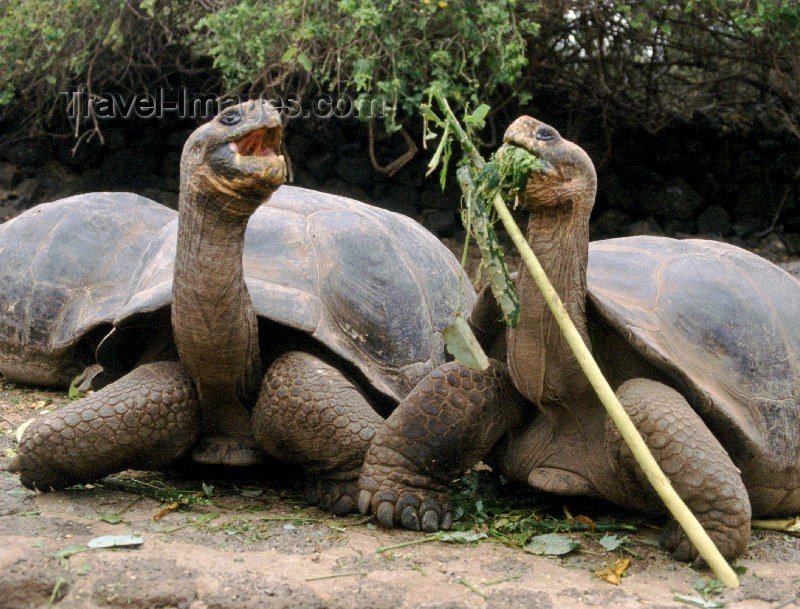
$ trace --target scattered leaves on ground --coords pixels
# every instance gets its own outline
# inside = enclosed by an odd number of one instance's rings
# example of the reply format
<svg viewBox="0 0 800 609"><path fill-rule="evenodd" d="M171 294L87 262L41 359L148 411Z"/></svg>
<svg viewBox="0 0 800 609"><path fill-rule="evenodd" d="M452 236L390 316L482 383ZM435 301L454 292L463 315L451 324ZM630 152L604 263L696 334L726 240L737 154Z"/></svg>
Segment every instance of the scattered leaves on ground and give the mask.
<svg viewBox="0 0 800 609"><path fill-rule="evenodd" d="M631 560L628 558L622 558L617 560L614 564L599 571L595 572L595 576L608 582L609 583L617 585L620 583L625 572L631 566Z"/></svg>
<svg viewBox="0 0 800 609"><path fill-rule="evenodd" d="M121 535L106 535L97 537L90 540L86 545L88 548L93 549L119 547L135 547L143 544L144 540L141 535L129 534Z"/></svg>
<svg viewBox="0 0 800 609"><path fill-rule="evenodd" d="M532 537L531 540L522 548L527 552L538 555L545 555L558 556L570 553L580 547L580 543L572 539L552 533Z"/></svg>
<svg viewBox="0 0 800 609"><path fill-rule="evenodd" d="M168 504L162 508L154 514L153 513L152 520L155 522L157 522L167 515L178 509L181 506L181 502L175 501Z"/></svg>
<svg viewBox="0 0 800 609"><path fill-rule="evenodd" d="M673 599L682 603L703 609L720 609L725 607L726 603L718 600L705 599L700 597L678 594L673 596Z"/></svg>
<svg viewBox="0 0 800 609"><path fill-rule="evenodd" d="M627 542L628 538L626 535L619 539L616 535L606 535L599 540L598 539L598 543L608 551L612 551L617 549L624 545Z"/></svg>

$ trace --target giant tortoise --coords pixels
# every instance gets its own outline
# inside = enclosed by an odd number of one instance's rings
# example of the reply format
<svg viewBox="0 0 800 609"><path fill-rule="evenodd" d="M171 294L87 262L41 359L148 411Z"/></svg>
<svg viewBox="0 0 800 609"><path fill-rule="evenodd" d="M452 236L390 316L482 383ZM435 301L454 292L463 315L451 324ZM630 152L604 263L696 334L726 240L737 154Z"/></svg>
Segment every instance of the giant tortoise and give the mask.
<svg viewBox="0 0 800 609"><path fill-rule="evenodd" d="M506 130L505 143L529 149L547 164L544 173L531 175L519 201L531 212L526 237L619 397L666 474L728 559L740 555L748 544L751 512L762 517L796 514L800 507L800 282L757 255L723 243L650 237L625 238L589 243L589 217L596 193L596 173L587 154L552 128L530 117L521 117ZM521 304L520 325L504 332L490 330L499 316L488 291L481 295L471 317L478 332L497 338L489 350L497 360L482 374L454 362L443 364L422 381L391 415L369 448L360 481L359 509L376 513L379 522L431 530L451 524L445 483L491 450L490 459L506 477L552 493L601 497L631 508L657 513L664 509L586 380L529 274L521 271L517 283ZM693 559L697 552L672 522L661 541L678 559Z"/></svg>
<svg viewBox="0 0 800 609"><path fill-rule="evenodd" d="M130 193L101 193L81 195L37 206L0 227L0 371L6 378L31 384L65 386L88 365L97 391L54 413L35 419L21 434L15 466L25 486L45 490L90 480L126 468L156 468L191 452L196 462L252 465L267 455L301 465L312 477L318 499L338 513L354 508L354 490L366 447L387 413L428 372L445 360L442 332L459 308L469 312L476 296L454 257L438 240L410 218L348 199L282 184L285 165L279 154L281 126L277 112L266 102L254 101L226 110L190 135L182 155L179 212Z"/></svg>

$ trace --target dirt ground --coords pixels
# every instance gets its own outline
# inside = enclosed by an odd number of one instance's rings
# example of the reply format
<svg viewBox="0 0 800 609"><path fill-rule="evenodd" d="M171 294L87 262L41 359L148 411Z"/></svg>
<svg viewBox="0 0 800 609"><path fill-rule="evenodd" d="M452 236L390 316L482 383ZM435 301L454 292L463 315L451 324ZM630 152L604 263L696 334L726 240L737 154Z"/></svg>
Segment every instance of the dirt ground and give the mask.
<svg viewBox="0 0 800 609"><path fill-rule="evenodd" d="M423 534L378 529L364 517L335 518L305 504L287 476L278 477L271 469L267 478L196 469L159 475L130 472L98 484L47 494L29 492L5 469L15 446L14 429L28 418L66 404L67 394L34 390L1 383L0 394L0 609L35 608L233 609L322 608L363 609L534 609L598 607L663 609L696 606L677 599L680 594L711 607L766 608L800 607L800 538L769 531L755 531L746 555L736 563L745 570L739 590L721 591L687 565L673 561L656 546L659 521L641 521L614 508L552 498L531 497L530 509L542 513L588 515L593 521L636 522L636 529L620 549L609 551L599 543L599 533L568 533L581 547L559 558L534 555L487 538L474 543L426 542ZM140 547L88 549L86 544L95 537L106 535L141 534ZM608 583L594 574L624 557L632 560L619 585ZM790 268L800 276L800 261Z"/></svg>

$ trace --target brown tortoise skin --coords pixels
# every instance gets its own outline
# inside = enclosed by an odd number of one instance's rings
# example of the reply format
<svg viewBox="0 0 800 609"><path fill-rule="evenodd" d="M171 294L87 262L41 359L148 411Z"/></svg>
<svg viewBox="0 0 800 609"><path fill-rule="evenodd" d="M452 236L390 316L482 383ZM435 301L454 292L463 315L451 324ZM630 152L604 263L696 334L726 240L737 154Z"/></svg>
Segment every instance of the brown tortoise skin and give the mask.
<svg viewBox="0 0 800 609"><path fill-rule="evenodd" d="M200 430L200 409L196 390L184 366L178 362L158 362L144 365L106 387L47 416L33 421L23 432L14 469L19 471L22 484L28 488L40 490L56 490L73 484L95 480L109 473L128 468L149 469L158 468L173 462L186 454L196 441Z"/></svg>
<svg viewBox="0 0 800 609"><path fill-rule="evenodd" d="M271 365L263 380L259 397L253 412L253 424L257 442L269 454L281 460L301 465L310 475L307 489L309 497L317 500L323 508L338 514L346 514L354 511L358 476L367 448L383 421L360 389L337 368L308 352L293 351L282 355Z"/></svg>
<svg viewBox="0 0 800 609"><path fill-rule="evenodd" d="M380 428L368 451L359 482L358 507L364 513L372 511L383 526L398 524L413 530L435 531L449 528L452 518L448 487L451 480L470 466L478 462L507 430L521 422L524 411L524 401L510 381L506 367L493 359L489 368L481 373L454 361L438 367L415 388Z"/></svg>
<svg viewBox="0 0 800 609"><path fill-rule="evenodd" d="M661 383L645 379L632 379L620 386L616 394L677 492L691 507L694 514L713 539L725 557L739 556L746 549L749 538L751 511L748 495L738 471L725 450L680 393ZM664 511L661 502L641 471L615 425L609 419L606 423L606 447L620 485L619 494L613 495L607 492L606 496L625 506L656 514ZM672 521L663 531L661 543L677 560L688 561L697 557L697 552L676 522Z"/></svg>

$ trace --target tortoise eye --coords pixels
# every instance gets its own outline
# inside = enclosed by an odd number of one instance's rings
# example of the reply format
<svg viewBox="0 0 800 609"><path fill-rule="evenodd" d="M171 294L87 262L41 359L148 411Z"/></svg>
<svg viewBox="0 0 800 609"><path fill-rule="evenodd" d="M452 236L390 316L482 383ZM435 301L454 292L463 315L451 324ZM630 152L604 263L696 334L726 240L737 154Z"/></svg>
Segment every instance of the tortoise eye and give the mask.
<svg viewBox="0 0 800 609"><path fill-rule="evenodd" d="M239 112L235 111L232 111L222 115L219 119L220 123L226 126L232 126L238 124L241 120L241 116Z"/></svg>
<svg viewBox="0 0 800 609"><path fill-rule="evenodd" d="M547 128L542 128L537 131L535 135L535 139L542 141L550 141L555 140L556 136L555 132L551 129Z"/></svg>

